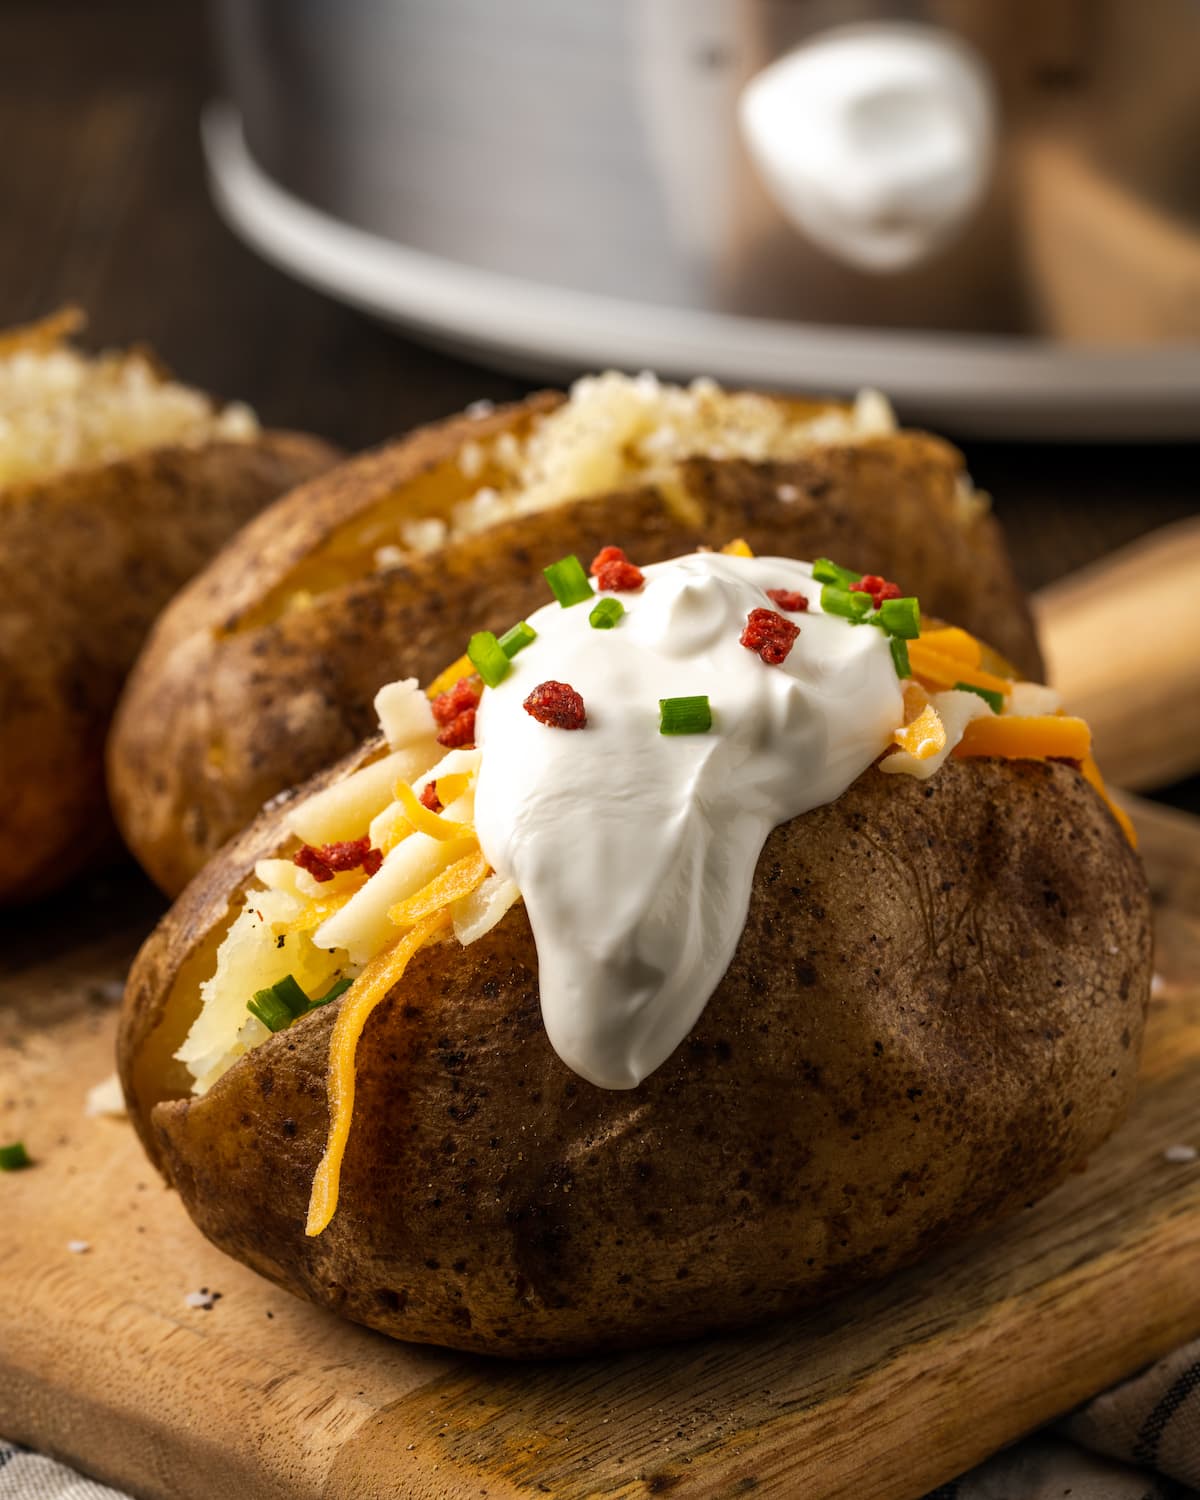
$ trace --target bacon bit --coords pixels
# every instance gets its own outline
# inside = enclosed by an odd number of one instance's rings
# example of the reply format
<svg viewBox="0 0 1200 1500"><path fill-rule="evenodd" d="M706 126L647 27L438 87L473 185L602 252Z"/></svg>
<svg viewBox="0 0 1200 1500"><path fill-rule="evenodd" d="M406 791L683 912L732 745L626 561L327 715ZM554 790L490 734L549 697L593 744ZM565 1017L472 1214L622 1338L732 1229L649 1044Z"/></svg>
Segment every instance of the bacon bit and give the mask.
<svg viewBox="0 0 1200 1500"><path fill-rule="evenodd" d="M376 873L382 864L383 855L379 849L372 848L367 835L357 840L336 842L317 847L306 844L293 856L293 863L310 874L315 881L322 884L332 879L336 873L348 871L361 867L368 878Z"/></svg>
<svg viewBox="0 0 1200 1500"><path fill-rule="evenodd" d="M630 562L622 548L615 546L605 546L591 562L590 572L596 579L601 591L615 592L634 591L642 587L645 581L642 570Z"/></svg>
<svg viewBox="0 0 1200 1500"><path fill-rule="evenodd" d="M482 691L482 681L476 674L459 678L451 688L431 700L431 708L436 722L442 727L436 737L438 743L447 748L467 748L474 744L475 718Z"/></svg>
<svg viewBox="0 0 1200 1500"><path fill-rule="evenodd" d="M463 676L448 690L440 694L431 701L431 709L436 722L443 726L449 725L464 711L478 707L482 691L481 679L476 675Z"/></svg>
<svg viewBox="0 0 1200 1500"><path fill-rule="evenodd" d="M808 610L808 598L799 592L779 588L765 590L767 596L783 610L789 612L803 612Z"/></svg>
<svg viewBox="0 0 1200 1500"><path fill-rule="evenodd" d="M436 782L430 780L425 786L419 799L422 806L434 813L439 813L444 809L438 795Z"/></svg>
<svg viewBox="0 0 1200 1500"><path fill-rule="evenodd" d="M757 653L766 664L773 665L783 664L789 654L800 631L798 626L774 611L760 608L750 610L746 625L740 638L740 644Z"/></svg>
<svg viewBox="0 0 1200 1500"><path fill-rule="evenodd" d="M524 709L543 725L573 731L585 727L587 721L584 703L579 693L567 684L551 680L536 686L524 701Z"/></svg>
<svg viewBox="0 0 1200 1500"><path fill-rule="evenodd" d="M476 709L472 706L459 714L437 734L436 741L445 748L474 748Z"/></svg>
<svg viewBox="0 0 1200 1500"><path fill-rule="evenodd" d="M850 585L850 592L864 592L870 594L875 608L880 608L883 600L901 598L902 592L898 585L885 579L881 575L866 574L858 581Z"/></svg>

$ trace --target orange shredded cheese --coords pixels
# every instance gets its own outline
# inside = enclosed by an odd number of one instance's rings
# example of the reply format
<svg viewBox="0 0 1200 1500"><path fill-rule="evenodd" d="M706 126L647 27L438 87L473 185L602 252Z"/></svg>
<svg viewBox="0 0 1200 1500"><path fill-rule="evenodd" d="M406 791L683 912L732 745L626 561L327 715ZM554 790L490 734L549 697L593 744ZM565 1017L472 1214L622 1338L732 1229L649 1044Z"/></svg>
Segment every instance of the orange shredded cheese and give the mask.
<svg viewBox="0 0 1200 1500"><path fill-rule="evenodd" d="M745 540L739 537L732 540L721 548L721 554L727 555L751 558L755 555Z"/></svg>
<svg viewBox="0 0 1200 1500"><path fill-rule="evenodd" d="M1115 803L1108 792L1098 766L1093 756L1089 753L1081 762L1082 773L1087 781L1092 785L1102 798L1133 848L1138 848L1137 835L1131 820L1125 810Z"/></svg>
<svg viewBox="0 0 1200 1500"><path fill-rule="evenodd" d="M926 642L925 636L909 642L908 648L910 665L914 676L926 686L936 690L952 689L959 683L980 687L1007 697L1012 691L1012 681L971 665L965 660L931 648Z"/></svg>
<svg viewBox="0 0 1200 1500"><path fill-rule="evenodd" d="M476 668L467 655L464 654L439 674L425 689L426 696L431 699L452 688L461 678L474 676Z"/></svg>
<svg viewBox="0 0 1200 1500"><path fill-rule="evenodd" d="M327 1083L327 1093L330 1122L326 1147L313 1179L305 1233L310 1237L318 1235L329 1225L338 1205L341 1169L353 1116L356 1081L355 1061L358 1042L369 1017L403 975L414 954L449 923L449 911L443 908L410 930L394 947L378 955L365 967L343 999L333 1027Z"/></svg>
<svg viewBox="0 0 1200 1500"><path fill-rule="evenodd" d="M414 829L442 841L471 835L472 831L468 825L443 817L423 805L408 783L402 781L397 783L394 790L396 798Z"/></svg>
<svg viewBox="0 0 1200 1500"><path fill-rule="evenodd" d="M979 641L963 629L957 627L937 626L928 629L922 628L919 640L921 645L939 654L974 667L981 665L982 649Z"/></svg>
<svg viewBox="0 0 1200 1500"><path fill-rule="evenodd" d="M407 926L421 921L435 912L468 895L480 885L490 870L482 851L475 851L449 865L419 891L389 909L387 918L397 926Z"/></svg>
<svg viewBox="0 0 1200 1500"><path fill-rule="evenodd" d="M893 742L921 762L941 752L945 747L947 738L944 723L931 703L927 703L912 722L896 730L893 735Z"/></svg>
<svg viewBox="0 0 1200 1500"><path fill-rule="evenodd" d="M1091 740L1090 728L1083 719L1056 714L1029 716L1001 716L989 715L973 720L966 726L962 738L952 753L959 758L987 756L992 757L1035 759L1066 759L1084 762L1090 754Z"/></svg>

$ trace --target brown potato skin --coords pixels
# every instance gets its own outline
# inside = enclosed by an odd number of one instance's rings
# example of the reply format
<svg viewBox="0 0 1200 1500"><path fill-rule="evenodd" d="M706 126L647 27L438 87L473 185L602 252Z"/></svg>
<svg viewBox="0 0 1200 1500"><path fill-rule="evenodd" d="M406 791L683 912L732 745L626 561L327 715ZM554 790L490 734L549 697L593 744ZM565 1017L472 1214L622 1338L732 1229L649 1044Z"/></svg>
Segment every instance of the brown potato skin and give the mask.
<svg viewBox="0 0 1200 1500"><path fill-rule="evenodd" d="M335 463L338 450L306 435L278 432L249 443L215 443L195 449L172 447L146 451L99 467L83 468L3 489L0 498L0 787L0 903L30 899L62 883L83 867L113 836L105 795L103 746L121 685L154 618L175 591L205 564L236 529L277 495Z"/></svg>
<svg viewBox="0 0 1200 1500"><path fill-rule="evenodd" d="M870 770L838 800L774 831L762 852L741 946L694 1030L662 1067L632 1091L602 1091L570 1072L549 1047L539 1014L536 954L523 907L469 949L447 944L423 951L368 1023L358 1050L358 1097L335 1220L317 1239L303 1235L310 1184L327 1132L325 1081L332 1006L298 1023L237 1063L204 1099L154 1103L138 1064L181 962L228 905L254 854L270 847L271 819L262 820L192 886L148 942L131 975L121 1042L122 1072L139 1132L203 1232L220 1247L294 1293L398 1338L503 1355L553 1355L643 1345L744 1325L876 1278L1045 1194L1123 1119L1132 1094L1152 969L1149 896L1140 863L1096 793L1068 763L953 760L927 784Z"/></svg>
<svg viewBox="0 0 1200 1500"><path fill-rule="evenodd" d="M587 563L603 544L618 543L645 564L742 535L757 552L808 558L829 554L845 565L883 572L919 595L924 609L979 633L1028 676L1041 679L1041 665L1031 619L1014 578L996 520L985 511L964 525L955 495L963 458L940 439L916 432L822 451L788 464L693 459L682 468L698 514L686 521L655 488L578 501L506 524L316 598L311 607L257 627L227 634L298 560L316 549L335 527L458 451L463 442L509 428L532 408L547 410L561 398L545 393L483 420L458 417L343 465L272 507L183 592L161 618L125 690L109 748L110 789L119 825L130 848L163 889L174 895L268 798L346 754L375 728L372 698L383 682L411 674L426 682L461 652L474 629L501 631L548 600L541 567L573 550ZM780 484L799 492L790 504L778 499Z"/></svg>

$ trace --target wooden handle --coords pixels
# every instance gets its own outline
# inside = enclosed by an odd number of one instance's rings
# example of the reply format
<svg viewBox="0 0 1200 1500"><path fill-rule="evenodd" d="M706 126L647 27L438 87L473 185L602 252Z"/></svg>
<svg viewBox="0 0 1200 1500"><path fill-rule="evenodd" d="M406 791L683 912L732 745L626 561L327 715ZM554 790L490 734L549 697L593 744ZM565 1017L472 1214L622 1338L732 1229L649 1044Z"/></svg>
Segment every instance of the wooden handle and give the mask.
<svg viewBox="0 0 1200 1500"><path fill-rule="evenodd" d="M1088 719L1093 729L1096 757L1107 779L1129 789L1145 789L1165 784L1200 770L1200 517L1158 530L1114 555L1041 591L1032 601L1051 683L1063 693L1065 706Z"/></svg>

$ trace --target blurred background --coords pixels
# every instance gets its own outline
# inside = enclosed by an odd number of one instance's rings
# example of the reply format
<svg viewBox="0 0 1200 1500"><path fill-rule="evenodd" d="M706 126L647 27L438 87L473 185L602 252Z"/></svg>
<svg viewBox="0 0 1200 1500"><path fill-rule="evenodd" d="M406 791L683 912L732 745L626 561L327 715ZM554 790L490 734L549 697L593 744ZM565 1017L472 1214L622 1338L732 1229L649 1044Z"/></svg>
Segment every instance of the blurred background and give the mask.
<svg viewBox="0 0 1200 1500"><path fill-rule="evenodd" d="M4 0L0 27L0 324L15 324L74 300L88 311L90 345L146 341L188 382L254 404L266 423L313 430L355 449L484 397L501 400L602 365L837 393L871 382L892 394L902 421L932 424L963 445L978 485L992 492L1024 583L1035 590L1200 507L1200 10L1196 0L908 0L574 0L339 0L104 0ZM1171 799L1200 808L1196 779L1167 788Z"/></svg>

